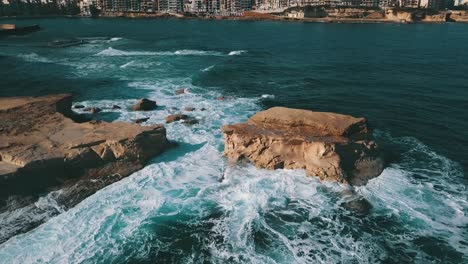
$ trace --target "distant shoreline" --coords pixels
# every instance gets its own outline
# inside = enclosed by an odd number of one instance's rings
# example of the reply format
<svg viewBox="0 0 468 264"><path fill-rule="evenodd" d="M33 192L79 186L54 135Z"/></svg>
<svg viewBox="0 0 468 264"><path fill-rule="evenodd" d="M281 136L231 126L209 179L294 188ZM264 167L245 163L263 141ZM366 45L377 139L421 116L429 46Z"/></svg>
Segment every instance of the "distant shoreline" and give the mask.
<svg viewBox="0 0 468 264"><path fill-rule="evenodd" d="M187 15L183 14L161 13L120 12L103 12L97 19L125 18L136 19L179 19L183 20L187 19L206 20L222 20L245 21L270 21L293 22L323 23L338 24L422 24L464 23L468 23L468 11L453 11L449 10L439 14L439 20L413 20L381 18L366 18L332 17L310 18L311 17L297 18L268 14L256 13L260 16L252 15L253 12L245 12L249 15L241 16L202 16L195 14ZM39 15L35 16L6 16L0 17L0 20L15 19L23 20L32 19L57 18L71 18L75 19L84 18L92 18L91 16L75 15ZM466 16L466 20L451 20L449 21L440 19L448 12L461 12Z"/></svg>

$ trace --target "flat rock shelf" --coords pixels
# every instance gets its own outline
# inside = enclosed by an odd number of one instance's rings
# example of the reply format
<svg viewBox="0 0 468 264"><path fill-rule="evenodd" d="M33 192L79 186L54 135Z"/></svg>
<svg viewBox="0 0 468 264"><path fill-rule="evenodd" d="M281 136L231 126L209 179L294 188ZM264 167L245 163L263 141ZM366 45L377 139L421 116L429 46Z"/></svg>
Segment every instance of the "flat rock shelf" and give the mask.
<svg viewBox="0 0 468 264"><path fill-rule="evenodd" d="M308 175L317 176L324 180L331 180L354 185L364 185L370 179L379 175L384 170L384 161L382 153L377 145L373 140L366 119L333 113L318 112L280 107L274 107L256 114L244 123L222 126L225 137L225 154L233 163L242 159L247 159L259 167L270 169L286 168L291 169L305 169Z"/></svg>

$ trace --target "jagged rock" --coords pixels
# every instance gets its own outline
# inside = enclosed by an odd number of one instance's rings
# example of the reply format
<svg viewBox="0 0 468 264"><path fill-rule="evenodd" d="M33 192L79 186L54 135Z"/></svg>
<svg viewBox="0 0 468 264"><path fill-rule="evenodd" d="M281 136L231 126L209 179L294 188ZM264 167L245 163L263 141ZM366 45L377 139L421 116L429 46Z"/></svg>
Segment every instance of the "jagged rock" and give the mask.
<svg viewBox="0 0 468 264"><path fill-rule="evenodd" d="M140 100L131 108L135 111L147 111L154 110L157 106L156 102L145 98L144 98Z"/></svg>
<svg viewBox="0 0 468 264"><path fill-rule="evenodd" d="M121 107L117 105L113 105L112 107L112 111L113 110L121 109Z"/></svg>
<svg viewBox="0 0 468 264"><path fill-rule="evenodd" d="M170 115L166 117L166 123L171 123L177 121L184 120L189 118L189 116L184 114L172 114L174 115Z"/></svg>
<svg viewBox="0 0 468 264"><path fill-rule="evenodd" d="M96 107L90 107L92 108L87 108L83 109L83 111L90 112L93 114L95 114L102 111L100 108Z"/></svg>
<svg viewBox="0 0 468 264"><path fill-rule="evenodd" d="M261 168L274 169L282 168L295 169L305 169L308 175L317 176L324 180L332 180L353 185L365 185L368 180L377 176L382 172L384 165L381 151L373 140L365 118L356 118L351 116L332 113L317 112L279 107L275 107L256 114L245 123L222 126L225 138L225 155L232 161L237 161L241 159L247 159Z"/></svg>
<svg viewBox="0 0 468 264"><path fill-rule="evenodd" d="M139 118L141 119L136 119L135 122L136 123L138 124L143 123L149 120L149 118Z"/></svg>
<svg viewBox="0 0 468 264"><path fill-rule="evenodd" d="M189 118L184 120L183 119L183 123L188 125L192 125L200 123L198 122L200 121L195 118Z"/></svg>
<svg viewBox="0 0 468 264"><path fill-rule="evenodd" d="M193 107L186 107L185 106L184 111L189 111L190 112L195 110L195 108Z"/></svg>
<svg viewBox="0 0 468 264"><path fill-rule="evenodd" d="M223 96L220 96L216 99L222 101L226 100L227 99Z"/></svg>
<svg viewBox="0 0 468 264"><path fill-rule="evenodd" d="M200 109L200 111L205 111L207 109L203 107L203 108Z"/></svg>
<svg viewBox="0 0 468 264"><path fill-rule="evenodd" d="M67 94L38 97L24 97L0 98L0 125L2 132L0 136L0 198L19 193L30 193L52 187L60 187L66 182L79 180L91 177L95 179L114 173L119 173L122 178L142 167L151 158L168 148L170 144L166 138L166 132L163 125L145 126L121 122L109 123L101 121L94 121L82 123L77 123L72 120L74 114L71 109L72 97ZM88 193L96 192L95 188Z"/></svg>
<svg viewBox="0 0 468 264"><path fill-rule="evenodd" d="M73 108L76 109L81 109L86 107L83 105L74 105Z"/></svg>
<svg viewBox="0 0 468 264"><path fill-rule="evenodd" d="M182 89L177 89L175 92L176 96L177 95L185 94L185 88L180 88Z"/></svg>

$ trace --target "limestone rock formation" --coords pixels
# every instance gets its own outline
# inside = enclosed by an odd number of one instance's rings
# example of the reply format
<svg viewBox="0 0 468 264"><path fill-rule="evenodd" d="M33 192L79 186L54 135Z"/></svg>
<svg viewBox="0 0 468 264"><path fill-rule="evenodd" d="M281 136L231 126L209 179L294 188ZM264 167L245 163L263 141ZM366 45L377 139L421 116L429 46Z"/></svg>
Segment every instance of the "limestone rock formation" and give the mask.
<svg viewBox="0 0 468 264"><path fill-rule="evenodd" d="M324 180L330 180L357 185L365 185L368 180L377 176L381 173L384 167L384 161L380 150L372 138L365 118L357 118L347 115L277 107L257 113L246 122L222 127L225 139L225 155L232 161L237 161L241 159L247 159L261 168L274 169L282 168L295 169L305 169L308 175L317 176Z"/></svg>
<svg viewBox="0 0 468 264"><path fill-rule="evenodd" d="M140 100L131 108L135 111L149 111L154 110L157 106L156 102L145 98L144 98Z"/></svg>
<svg viewBox="0 0 468 264"><path fill-rule="evenodd" d="M118 174L117 180L141 168L151 158L160 153L170 146L163 125L145 126L120 122L111 123L96 121L78 123L73 120L76 114L71 110L72 100L71 95L64 94L39 97L24 97L0 98L0 198L13 194L34 192L76 181L86 179L98 179L114 174ZM88 191L88 195L96 191L97 184ZM84 199L83 195L79 194L74 199ZM113 182L107 180L106 185Z"/></svg>

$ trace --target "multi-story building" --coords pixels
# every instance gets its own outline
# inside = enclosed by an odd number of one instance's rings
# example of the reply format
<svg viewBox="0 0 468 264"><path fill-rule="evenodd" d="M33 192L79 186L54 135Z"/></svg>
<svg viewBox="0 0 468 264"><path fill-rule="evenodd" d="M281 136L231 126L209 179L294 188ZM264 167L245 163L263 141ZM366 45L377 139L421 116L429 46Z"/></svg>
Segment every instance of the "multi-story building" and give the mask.
<svg viewBox="0 0 468 264"><path fill-rule="evenodd" d="M183 7L184 5L182 0L160 0L159 3L159 9L158 11L168 12L175 13L183 12Z"/></svg>
<svg viewBox="0 0 468 264"><path fill-rule="evenodd" d="M141 0L140 5L140 10L143 12L153 12L158 11L158 1L156 0Z"/></svg>
<svg viewBox="0 0 468 264"><path fill-rule="evenodd" d="M468 5L468 0L455 0L454 2L454 6Z"/></svg>
<svg viewBox="0 0 468 264"><path fill-rule="evenodd" d="M419 0L399 0L399 5L400 7L413 8L418 8L419 6Z"/></svg>

